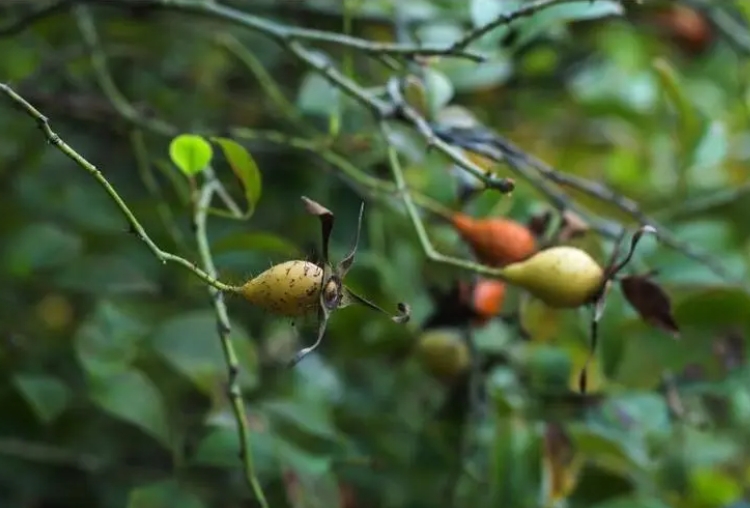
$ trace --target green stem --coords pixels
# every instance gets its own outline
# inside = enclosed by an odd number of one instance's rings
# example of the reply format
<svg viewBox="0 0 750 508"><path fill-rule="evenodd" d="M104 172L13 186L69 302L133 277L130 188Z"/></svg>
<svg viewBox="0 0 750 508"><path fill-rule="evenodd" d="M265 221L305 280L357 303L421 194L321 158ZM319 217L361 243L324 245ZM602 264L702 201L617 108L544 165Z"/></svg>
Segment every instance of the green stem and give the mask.
<svg viewBox="0 0 750 508"><path fill-rule="evenodd" d="M442 254L437 251L430 240L423 222L415 205L406 183L396 150L391 143L387 143L388 158L397 189L402 199L425 254L430 260L474 272L480 274L495 277L505 281L502 268L491 268L481 264ZM381 130L387 142L389 135L389 127L381 121Z"/></svg>
<svg viewBox="0 0 750 508"><path fill-rule="evenodd" d="M231 340L231 325L227 309L222 292L212 287L208 288L218 321L218 331L224 357L228 372L228 392L238 429L240 445L240 456L248 485L252 490L262 508L268 508L268 503L257 476L251 450L251 434L241 389L239 385L239 361ZM217 278L217 272L210 249L207 232L207 220L208 210L212 199L218 192L221 187L213 174L209 174L207 181L204 185L194 211L195 236L203 267L210 276Z"/></svg>
<svg viewBox="0 0 750 508"><path fill-rule="evenodd" d="M217 289L227 292L237 293L242 288L221 282L196 266L193 262L163 250L150 238L141 224L121 197L98 168L91 163L61 139L59 135L51 129L48 119L32 105L6 84L0 83L0 92L5 95L35 121L50 144L54 146L92 176L104 189L119 209L129 224L134 234L143 241L156 258L164 264L168 262L176 264L191 272L204 282Z"/></svg>

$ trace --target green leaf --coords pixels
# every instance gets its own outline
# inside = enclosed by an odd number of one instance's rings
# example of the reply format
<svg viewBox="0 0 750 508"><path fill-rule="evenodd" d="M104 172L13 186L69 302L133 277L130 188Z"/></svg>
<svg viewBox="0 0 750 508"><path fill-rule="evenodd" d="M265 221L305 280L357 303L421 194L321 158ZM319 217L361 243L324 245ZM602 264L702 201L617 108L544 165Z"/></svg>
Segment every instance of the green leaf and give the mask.
<svg viewBox="0 0 750 508"><path fill-rule="evenodd" d="M227 369L217 329L216 315L212 311L202 310L178 315L162 323L154 332L151 344L154 349L174 368L188 378L204 393L213 394L218 383L225 382L227 375ZM238 380L242 388L251 389L258 385L258 360L254 345L245 331L237 324L233 322L230 338L237 354L240 370Z"/></svg>
<svg viewBox="0 0 750 508"><path fill-rule="evenodd" d="M299 108L307 114L318 115L326 117L339 111L340 93L338 88L332 86L326 79L316 72L310 72L305 77L299 90L296 103Z"/></svg>
<svg viewBox="0 0 750 508"><path fill-rule="evenodd" d="M240 467L239 450L239 438L236 426L228 426L213 429L201 440L191 461L197 465L232 468ZM252 457L259 477L274 475L278 470L278 461L276 456L275 437L269 435L267 430L262 433L251 431L250 441Z"/></svg>
<svg viewBox="0 0 750 508"><path fill-rule="evenodd" d="M430 112L433 117L444 107L450 102L454 95L454 89L452 83L445 74L433 68L426 68L424 72L424 80Z"/></svg>
<svg viewBox="0 0 750 508"><path fill-rule="evenodd" d="M114 303L105 300L100 302L91 315L87 317L77 332L74 340L76 353L84 369L91 374L106 375L127 369L136 356L138 343L147 332L146 326L133 315Z"/></svg>
<svg viewBox="0 0 750 508"><path fill-rule="evenodd" d="M27 226L12 237L5 240L7 242L4 254L4 260L10 272L19 276L31 275L34 271L61 265L78 256L82 250L82 242L80 237L72 233L68 232L53 224L43 223L34 223Z"/></svg>
<svg viewBox="0 0 750 508"><path fill-rule="evenodd" d="M624 11L622 4L616 0L597 0L593 2L589 0L581 0L577 2L567 2L545 8L534 15L519 22L519 37L513 42L516 47L524 46L532 41L565 23L597 19L603 17L623 15Z"/></svg>
<svg viewBox="0 0 750 508"><path fill-rule="evenodd" d="M469 7L469 11L473 26L476 28L492 23L499 15L511 12L519 8L522 4L522 0L509 0L505 1L487 0L471 0ZM480 47L485 48L491 48L496 47L501 39L506 36L510 28L506 23L497 27L488 33L482 36L480 40L475 43Z"/></svg>
<svg viewBox="0 0 750 508"><path fill-rule="evenodd" d="M256 163L249 152L240 144L228 138L213 137L211 140L219 144L229 164L236 176L240 179L245 191L245 196L248 207L246 214L248 217L252 214L261 195L262 185L262 181L261 174Z"/></svg>
<svg viewBox="0 0 750 508"><path fill-rule="evenodd" d="M133 489L130 493L128 501L127 508L204 508L205 506L201 499L187 489L186 486L180 485L174 478L162 481L153 483Z"/></svg>
<svg viewBox="0 0 750 508"><path fill-rule="evenodd" d="M182 172L188 176L194 175L204 170L209 164L213 156L213 151L210 143L200 136L189 134L181 134L173 139L170 144L169 149L170 158L173 162Z"/></svg>
<svg viewBox="0 0 750 508"><path fill-rule="evenodd" d="M691 490L695 500L700 506L722 508L728 506L731 502L739 501L743 494L743 488L734 478L719 470L706 468L692 471L690 475Z"/></svg>
<svg viewBox="0 0 750 508"><path fill-rule="evenodd" d="M698 137L700 128L699 119L687 93L685 91L676 70L664 58L658 58L652 64L664 92L666 96L677 112L679 119L681 130L680 137L682 142L685 147L689 147L693 146Z"/></svg>
<svg viewBox="0 0 750 508"><path fill-rule="evenodd" d="M212 244L212 249L215 255L238 251L255 251L278 254L290 257L296 256L300 254L300 249L293 243L275 234L261 231L226 235Z"/></svg>
<svg viewBox="0 0 750 508"><path fill-rule="evenodd" d="M623 432L601 428L588 428L581 426L574 426L569 429L569 433L576 449L600 463L625 471L643 470L647 466L649 459L645 445L640 439L635 439Z"/></svg>
<svg viewBox="0 0 750 508"><path fill-rule="evenodd" d="M728 173L724 170L723 165L729 155L730 149L730 134L725 124L720 121L714 121L707 124L705 130L700 138L696 137L688 146L692 151L691 155L692 163L688 170L692 181L697 187L708 188L714 188L728 184Z"/></svg>
<svg viewBox="0 0 750 508"><path fill-rule="evenodd" d="M53 376L29 374L18 374L13 377L13 383L31 407L39 419L44 423L49 424L59 416L67 406L70 400L71 393L68 387L61 381Z"/></svg>
<svg viewBox="0 0 750 508"><path fill-rule="evenodd" d="M79 257L58 272L56 279L57 283L63 289L101 296L121 294L148 293L156 293L157 285L145 275L139 266L125 255L89 255Z"/></svg>
<svg viewBox="0 0 750 508"><path fill-rule="evenodd" d="M89 377L89 394L93 402L106 412L115 418L122 420L136 426L155 439L168 449L171 444L171 439L164 402L161 394L151 380L138 370L127 370L108 375L94 375Z"/></svg>

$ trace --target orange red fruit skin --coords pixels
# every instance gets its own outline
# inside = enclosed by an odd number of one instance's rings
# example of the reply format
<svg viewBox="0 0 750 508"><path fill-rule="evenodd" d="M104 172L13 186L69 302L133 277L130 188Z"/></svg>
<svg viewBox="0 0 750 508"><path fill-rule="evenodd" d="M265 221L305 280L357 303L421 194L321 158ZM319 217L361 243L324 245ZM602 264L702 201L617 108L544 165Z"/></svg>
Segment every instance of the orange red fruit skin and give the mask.
<svg viewBox="0 0 750 508"><path fill-rule="evenodd" d="M506 287L504 282L496 279L479 279L475 285L472 295L472 307L476 316L474 320L475 325L481 326L501 313L505 297Z"/></svg>
<svg viewBox="0 0 750 508"><path fill-rule="evenodd" d="M524 225L510 219L502 218L476 219L461 213L456 213L451 216L450 222L462 238L472 249L479 261L487 265L500 267L526 259L537 251L537 243L534 234Z"/></svg>

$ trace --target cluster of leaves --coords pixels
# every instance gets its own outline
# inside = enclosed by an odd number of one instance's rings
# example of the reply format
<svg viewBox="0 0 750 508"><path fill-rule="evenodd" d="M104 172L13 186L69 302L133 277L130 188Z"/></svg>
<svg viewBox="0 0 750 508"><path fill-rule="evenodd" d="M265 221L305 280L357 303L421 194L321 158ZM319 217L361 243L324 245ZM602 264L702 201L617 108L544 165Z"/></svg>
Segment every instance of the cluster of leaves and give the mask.
<svg viewBox="0 0 750 508"><path fill-rule="evenodd" d="M747 505L749 407L747 340L750 330L750 296L689 259L645 240L633 262L637 274L656 268L661 290L642 277L629 274L609 297L601 326L602 347L590 365L587 396L578 393L578 373L588 357L588 318L546 307L509 289L502 299L501 319L488 319L472 297L484 281L460 279L452 268L427 262L413 229L390 195L366 186L346 164L380 177L382 160L375 127L361 109L317 73L297 72L278 45L229 28L221 33L240 42L241 51L214 39L215 25L158 12L110 10L96 13L113 80L148 119L151 111L189 132L214 132L222 135L163 137L133 128L112 105L82 49L71 15L61 12L0 43L0 73L50 117L65 140L98 165L157 242L193 259L190 205L199 175L211 171L246 202L239 215L251 221L228 221L216 210L208 233L221 280L240 282L282 260L305 257L317 234L299 208L299 195L313 196L342 212L336 228L354 233L361 199L371 199L357 263L346 283L376 299L409 301L415 327L398 327L365 310L349 308L330 321L325 350L290 369L279 369L307 334L236 299L228 299L232 339L239 361L239 385L246 397L253 461L271 507L482 506L537 506L562 501L570 506L737 507ZM117 210L93 180L40 142L36 127L1 105L0 176L0 408L0 504L4 506L73 507L256 506L242 478L237 431L226 393L227 371L205 287L188 272L162 267L126 229ZM447 58L424 63L429 118L459 102L488 125L570 174L605 180L671 227L679 237L713 252L740 282L747 282L746 162L748 63L710 29L685 33L672 9L638 9L624 21L620 2L583 0L557 6L490 33L475 43L491 57L481 65ZM481 26L522 1L420 2L400 2L409 25L424 44L450 42L465 25ZM414 353L424 329L464 328L467 321L480 364L478 380L469 376L435 379ZM455 187L445 160L404 130L395 139L411 191L454 206ZM505 216L531 226L546 202L533 185L519 183L511 199L480 193L463 210L474 217ZM294 2L294 8L258 0L281 18L340 31L342 2ZM363 38L390 39L378 19L391 14L385 2L343 2ZM427 224L439 251L465 255L465 246L452 226ZM566 241L605 259L608 244L568 223ZM371 65L344 51L359 82L385 82L392 70ZM595 202L571 190L571 195L600 217L621 219L612 203ZM283 106L258 82L255 63L276 76ZM287 112L316 129L308 140L287 128ZM214 152L217 146L241 184L241 192ZM246 137L225 134L225 126L244 125ZM679 323L681 342L668 339ZM662 328L645 326L643 316ZM331 251L346 248L332 240Z"/></svg>

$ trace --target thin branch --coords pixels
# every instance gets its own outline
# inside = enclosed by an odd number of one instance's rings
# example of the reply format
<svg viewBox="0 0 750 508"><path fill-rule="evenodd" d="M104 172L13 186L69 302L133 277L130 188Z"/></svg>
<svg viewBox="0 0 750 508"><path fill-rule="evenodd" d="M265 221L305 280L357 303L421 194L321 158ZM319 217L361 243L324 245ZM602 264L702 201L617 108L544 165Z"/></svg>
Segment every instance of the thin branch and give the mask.
<svg viewBox="0 0 750 508"><path fill-rule="evenodd" d="M191 272L205 283L221 291L236 293L240 292L240 287L223 283L202 270L193 262L163 250L150 238L143 227L128 206L100 170L61 139L59 135L51 129L48 119L32 105L6 84L0 82L0 92L9 98L14 104L35 121L49 143L54 146L92 176L104 189L119 209L129 224L132 232L143 242L159 261L165 264L169 262L176 264Z"/></svg>
<svg viewBox="0 0 750 508"><path fill-rule="evenodd" d="M74 13L77 24L85 45L90 54L91 62L98 82L103 92L121 116L134 125L167 136L177 135L177 130L172 126L157 119L146 119L132 106L130 102L121 92L116 85L107 65L107 57L103 50L91 13L86 5L74 5Z"/></svg>
<svg viewBox="0 0 750 508"><path fill-rule="evenodd" d="M228 373L228 392L238 429L240 448L240 458L242 462L246 480L262 508L268 508L268 503L257 476L251 450L251 434L246 412L244 401L238 379L239 375L239 361L230 336L231 332L231 325L223 295L221 291L209 286L208 289L217 318L217 328ZM195 229L195 236L203 267L208 274L215 279L218 275L211 252L207 232L207 213L212 199L222 187L211 173L202 188L200 196L196 204L193 217Z"/></svg>
<svg viewBox="0 0 750 508"><path fill-rule="evenodd" d="M462 135L453 136L448 132L438 132L441 136L471 151L496 161L508 161L512 170L521 171L524 167L530 167L546 179L558 185L575 189L589 196L612 205L642 225L651 225L657 229L659 238L664 245L705 266L717 275L729 282L735 282L735 278L713 257L695 248L687 242L680 240L663 225L654 220L641 210L638 204L603 185L578 176L564 173L532 155L524 151L508 140L493 132L476 132L476 139L471 139L473 134L468 134L464 140ZM581 213L580 207L576 207L576 213Z"/></svg>
<svg viewBox="0 0 750 508"><path fill-rule="evenodd" d="M134 129L130 135L131 143L138 172L146 189L156 200L156 208L164 227L172 239L175 247L179 248L185 245L185 240L182 231L177 227L175 218L171 209L165 199L160 185L158 181L155 177L149 160L144 138L142 131L138 129Z"/></svg>
<svg viewBox="0 0 750 508"><path fill-rule="evenodd" d="M410 193L395 149L391 143L387 142L387 147L389 163L396 185L418 237L425 254L430 260L485 275L503 279L503 274L502 268L492 268L470 261L441 254L435 248L430 240L425 227ZM390 136L390 129L384 121L380 125L384 138L389 141Z"/></svg>
<svg viewBox="0 0 750 508"><path fill-rule="evenodd" d="M17 35L27 28L38 22L66 9L72 4L74 0L59 0L52 1L48 4L38 8L30 13L17 20L12 21L4 26L0 27L0 38L11 37Z"/></svg>
<svg viewBox="0 0 750 508"><path fill-rule="evenodd" d="M510 193L514 188L514 182L507 178L500 178L489 175L476 164L471 161L458 149L438 137L424 117L408 104L401 91L399 80L395 78L388 83L388 90L396 109L395 115L411 124L423 137L427 143L428 147L433 147L448 156L450 160L457 164L485 184L487 188L497 190L503 193Z"/></svg>
<svg viewBox="0 0 750 508"><path fill-rule="evenodd" d="M493 20L473 30L468 32L450 46L443 51L449 53L465 49L472 43L499 27L507 25L518 19L531 16L545 9L561 4L574 2L578 2L581 0L536 0L526 2L516 10L500 14ZM591 0L592 5L596 0Z"/></svg>

